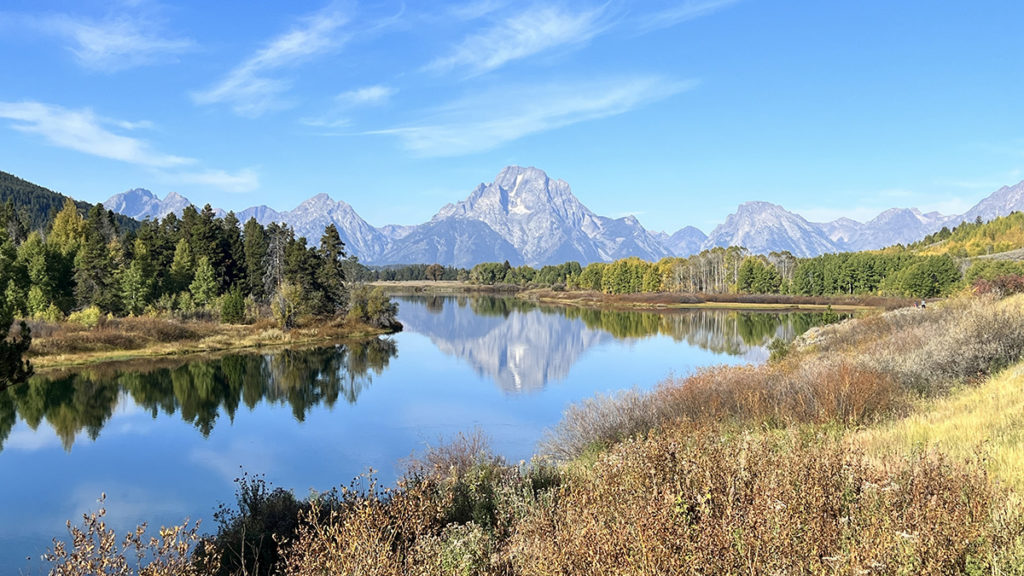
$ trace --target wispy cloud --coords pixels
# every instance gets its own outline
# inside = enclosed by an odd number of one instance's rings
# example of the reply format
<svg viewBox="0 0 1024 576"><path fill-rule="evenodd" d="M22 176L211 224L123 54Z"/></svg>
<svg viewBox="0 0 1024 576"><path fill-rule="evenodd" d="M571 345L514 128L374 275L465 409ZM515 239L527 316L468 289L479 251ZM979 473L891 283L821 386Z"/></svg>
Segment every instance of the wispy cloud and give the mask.
<svg viewBox="0 0 1024 576"><path fill-rule="evenodd" d="M260 185L259 177L255 170L248 168L232 173L222 170L210 170L172 174L171 179L181 183L207 186L234 193L245 193L258 189Z"/></svg>
<svg viewBox="0 0 1024 576"><path fill-rule="evenodd" d="M337 96L336 100L340 106L350 107L385 104L396 92L395 89L387 86L379 85L374 85L342 93Z"/></svg>
<svg viewBox="0 0 1024 576"><path fill-rule="evenodd" d="M465 21L475 20L495 12L503 8L508 4L508 0L478 0L452 6L447 10L448 14L457 19Z"/></svg>
<svg viewBox="0 0 1024 576"><path fill-rule="evenodd" d="M644 15L638 21L637 25L641 32L646 32L671 27L686 21L690 21L710 14L734 4L740 0L699 0L683 2L660 11Z"/></svg>
<svg viewBox="0 0 1024 576"><path fill-rule="evenodd" d="M560 82L548 85L529 85L479 93L455 102L436 111L429 120L420 124L370 132L397 136L409 151L422 156L458 156L486 151L523 137L583 122L622 114L640 106L678 94L695 86L696 81L673 81L658 77L630 77L581 82Z"/></svg>
<svg viewBox="0 0 1024 576"><path fill-rule="evenodd" d="M287 79L271 77L270 72L303 63L313 57L336 49L344 40L338 32L341 27L348 22L348 18L337 10L330 9L305 18L292 30L274 39L266 46L235 68L220 82L208 90L191 94L196 104L205 105L219 103L229 103L238 115L253 117L259 116L270 110L287 106L280 97L291 88L291 82Z"/></svg>
<svg viewBox="0 0 1024 576"><path fill-rule="evenodd" d="M79 63L86 68L107 72L113 72L139 66L176 60L178 55L194 49L195 43L187 38L174 38L161 36L156 26L146 21L126 16L100 21L79 20L66 15L59 15L40 20L39 25L43 30L62 37L70 42L69 48Z"/></svg>
<svg viewBox="0 0 1024 576"><path fill-rule="evenodd" d="M306 118L300 121L305 125L322 128L339 128L350 125L351 121L348 115L355 108L385 105L398 90L391 87L382 85L373 85L341 93L335 97L335 104L332 110L322 116L311 118Z"/></svg>
<svg viewBox="0 0 1024 576"><path fill-rule="evenodd" d="M603 21L604 9L600 8L587 11L574 12L555 6L528 8L499 22L490 28L466 38L449 55L433 60L424 69L441 73L463 68L472 74L481 74L497 69L510 62L559 47L585 43L607 27Z"/></svg>
<svg viewBox="0 0 1024 576"><path fill-rule="evenodd" d="M100 157L117 160L131 164L160 168L174 167L194 163L193 159L162 153L155 150L145 141L113 132L110 128L144 127L146 123L126 123L99 117L89 109L71 110L59 106L30 101L22 102L0 102L0 117L12 121L12 128L21 132L37 134L53 145Z"/></svg>

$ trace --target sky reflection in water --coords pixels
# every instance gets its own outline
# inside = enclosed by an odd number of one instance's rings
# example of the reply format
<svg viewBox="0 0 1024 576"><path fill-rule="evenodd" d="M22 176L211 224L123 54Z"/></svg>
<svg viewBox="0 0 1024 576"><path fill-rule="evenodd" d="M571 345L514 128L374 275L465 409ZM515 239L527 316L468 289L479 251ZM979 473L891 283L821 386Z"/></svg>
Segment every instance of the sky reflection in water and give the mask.
<svg viewBox="0 0 1024 576"><path fill-rule="evenodd" d="M107 492L108 523L123 529L145 520L154 526L180 522L186 517L209 519L217 503L233 500L234 480L244 471L264 474L271 483L294 490L298 496L344 484L371 468L387 483L400 474L402 459L458 432L480 428L491 438L494 449L513 461L529 458L544 429L556 424L566 405L594 395L632 387L649 388L670 374L682 375L707 364L758 362L767 357L763 346L774 337L791 338L821 320L815 315L744 314L718 311L675 312L662 314L539 307L508 299L433 297L401 299L399 315L407 330L393 337L304 351L283 351L260 355L231 355L216 359L136 369L94 368L79 373L38 375L28 384L0 393L0 482L6 489L0 499L0 573L41 573L37 559L53 537L65 534L64 522L95 508L100 493Z"/></svg>

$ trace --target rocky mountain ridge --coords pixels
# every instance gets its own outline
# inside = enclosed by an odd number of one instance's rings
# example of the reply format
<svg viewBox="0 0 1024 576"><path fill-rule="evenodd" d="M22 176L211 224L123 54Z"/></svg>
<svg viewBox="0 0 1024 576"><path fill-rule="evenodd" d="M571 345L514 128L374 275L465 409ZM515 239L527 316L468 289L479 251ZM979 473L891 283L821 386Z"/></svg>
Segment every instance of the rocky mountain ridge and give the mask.
<svg viewBox="0 0 1024 576"><path fill-rule="evenodd" d="M754 253L788 251L803 258L824 253L875 249L894 244L914 242L933 232L981 217L983 221L1024 209L1024 182L999 189L963 215L945 216L935 212L923 213L916 209L893 208L864 223L847 218L817 224L770 202L746 202L708 235L689 225L671 234L648 232L634 216L613 219L595 214L573 194L569 184L533 167L508 166L490 183L480 183L465 200L443 206L428 222L415 226L389 225L377 228L364 221L350 205L321 192L289 211L278 211L266 206L250 207L236 214L242 223L252 217L264 225L278 221L292 226L297 234L316 244L325 226L334 223L349 251L366 264L438 263L469 268L479 262L508 260L512 265L527 264L535 267L575 260L583 264L635 256L652 261L669 256L686 256L718 246L742 245ZM172 191L162 200L147 190L135 189L111 197L103 204L111 210L138 219L163 217L172 212L180 214L190 200Z"/></svg>

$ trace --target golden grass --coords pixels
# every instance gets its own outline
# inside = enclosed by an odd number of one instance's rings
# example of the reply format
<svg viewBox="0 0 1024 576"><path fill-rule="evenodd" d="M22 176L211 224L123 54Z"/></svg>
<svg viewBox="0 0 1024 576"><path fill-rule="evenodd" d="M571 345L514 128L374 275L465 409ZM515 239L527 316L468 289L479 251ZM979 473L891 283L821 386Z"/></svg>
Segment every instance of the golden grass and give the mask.
<svg viewBox="0 0 1024 576"><path fill-rule="evenodd" d="M947 397L921 401L909 416L861 430L851 435L851 441L873 456L880 458L910 454L934 448L959 461L976 461L984 465L992 477L1024 496L1024 361L975 386L962 388Z"/></svg>
<svg viewBox="0 0 1024 576"><path fill-rule="evenodd" d="M102 327L89 329L63 324L47 327L45 336L33 338L29 356L36 371L151 358L174 357L186 355L280 347L299 347L382 334L380 330L362 324L336 322L321 324L312 324L284 331L270 324L234 325L203 321L182 321L141 317L110 320Z"/></svg>

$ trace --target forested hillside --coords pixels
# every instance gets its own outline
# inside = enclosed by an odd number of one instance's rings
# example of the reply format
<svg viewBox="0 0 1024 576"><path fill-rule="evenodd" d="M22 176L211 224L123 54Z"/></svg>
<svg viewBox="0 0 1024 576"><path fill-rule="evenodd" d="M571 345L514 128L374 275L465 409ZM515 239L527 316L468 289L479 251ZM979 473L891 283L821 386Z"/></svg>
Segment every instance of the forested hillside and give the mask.
<svg viewBox="0 0 1024 576"><path fill-rule="evenodd" d="M1007 216L997 218L988 222L975 221L962 223L952 229L945 228L908 247L908 249L922 254L940 255L947 254L962 258L996 254L1024 248L1024 213L1015 212Z"/></svg>
<svg viewBox="0 0 1024 576"><path fill-rule="evenodd" d="M8 173L0 171L0 205L6 205L15 209L27 231L45 229L70 198L66 196L24 180ZM125 231L134 230L138 225L137 221L116 213L113 217L118 228ZM93 205L82 201L74 201L81 215L85 214Z"/></svg>

